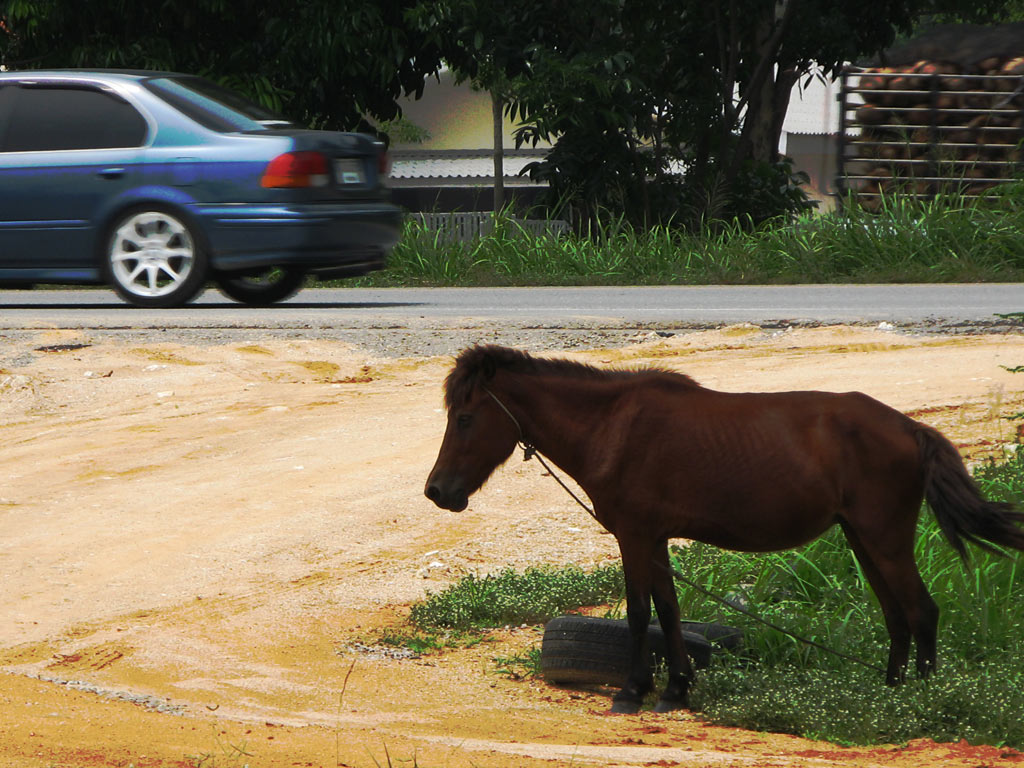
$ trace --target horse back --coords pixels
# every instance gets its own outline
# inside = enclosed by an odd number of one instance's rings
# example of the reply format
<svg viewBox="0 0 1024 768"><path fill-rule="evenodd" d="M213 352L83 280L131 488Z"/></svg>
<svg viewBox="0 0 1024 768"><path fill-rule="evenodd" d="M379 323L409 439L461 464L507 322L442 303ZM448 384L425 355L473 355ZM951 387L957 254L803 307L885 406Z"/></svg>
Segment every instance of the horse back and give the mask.
<svg viewBox="0 0 1024 768"><path fill-rule="evenodd" d="M729 393L698 387L641 386L625 395L616 405L620 435L634 444L632 450L662 444L677 455L710 454L744 461L751 452L767 457L805 454L850 459L860 452L880 452L888 462L898 453L918 454L914 434L922 426L897 410L861 392L796 391L773 393ZM838 446L844 449L842 457L835 451Z"/></svg>
<svg viewBox="0 0 1024 768"><path fill-rule="evenodd" d="M652 386L637 387L621 399L612 418L616 460L604 459L612 488L628 489L639 515L644 507L654 510L648 525L664 524L664 536L694 538L736 549L772 549L794 546L816 536L844 516L859 497L884 496L897 486L898 496L921 495L919 451L914 436L918 424L900 412L864 394L809 391L773 393L728 393L696 387L671 387L654 381ZM771 519L770 541L761 523Z"/></svg>

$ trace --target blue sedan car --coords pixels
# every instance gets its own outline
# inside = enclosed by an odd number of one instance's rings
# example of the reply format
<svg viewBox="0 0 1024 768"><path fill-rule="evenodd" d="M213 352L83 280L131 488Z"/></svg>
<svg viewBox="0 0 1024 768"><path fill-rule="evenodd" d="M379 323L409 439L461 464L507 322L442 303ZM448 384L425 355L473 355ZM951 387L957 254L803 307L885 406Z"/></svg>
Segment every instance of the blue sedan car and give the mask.
<svg viewBox="0 0 1024 768"><path fill-rule="evenodd" d="M211 280L229 297L248 304L265 305L285 299L299 290L308 274L329 277L356 276L382 267L400 233L401 215L383 184L389 167L383 144L366 135L302 129L204 78L171 73L109 71L56 70L0 72L0 287L37 283L108 284L128 303L148 307L173 307L188 303Z"/></svg>

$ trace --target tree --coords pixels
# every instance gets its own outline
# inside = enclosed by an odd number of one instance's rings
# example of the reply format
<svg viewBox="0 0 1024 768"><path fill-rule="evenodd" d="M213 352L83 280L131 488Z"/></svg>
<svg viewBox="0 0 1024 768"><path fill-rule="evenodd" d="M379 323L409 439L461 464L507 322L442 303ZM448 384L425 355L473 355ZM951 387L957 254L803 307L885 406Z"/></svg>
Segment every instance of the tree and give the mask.
<svg viewBox="0 0 1024 768"><path fill-rule="evenodd" d="M565 203L576 219L593 219L602 209L625 214L637 224L746 215L754 221L801 206L802 198L777 147L793 84L808 76L834 77L845 63L879 51L907 32L922 13L963 10L976 18L993 18L1009 4L991 0L720 0L515 0L449 0L418 20L454 66L475 79L482 59L509 78L508 111L524 123L517 136L520 142L554 141L556 145L546 160L530 169L533 177L548 182L555 202ZM685 170L684 181L672 170Z"/></svg>
<svg viewBox="0 0 1024 768"><path fill-rule="evenodd" d="M129 0L0 0L0 62L12 68L69 67L105 67L174 70L204 75L242 91L290 117L315 126L336 129L368 128L367 116L386 121L398 116L397 98L406 93L421 93L427 76L437 71L441 63L440 51L422 43L406 22L406 12L417 4L416 0L304 0L301 4L279 0L156 0L144 3Z"/></svg>
<svg viewBox="0 0 1024 768"><path fill-rule="evenodd" d="M511 4L486 0L452 0L420 16L422 32L445 52L445 58L455 69L491 91L498 81L510 117L524 121L517 135L517 143L556 142L548 160L532 167L532 177L549 183L552 195L567 206L578 220L594 219L601 209L621 210L635 207L639 212L656 206L656 186L642 182L656 167L649 154L640 151L645 137L662 133L652 109L652 96L668 87L671 93L678 91L678 80L668 77L649 88L636 79L633 46L640 48L651 36L643 26L670 24L673 17L660 14L660 7L672 7L672 1L646 3L651 13L638 14L624 31L620 0L519 0Z"/></svg>
<svg viewBox="0 0 1024 768"><path fill-rule="evenodd" d="M445 62L489 92L520 125L518 143L554 142L549 158L529 169L532 177L549 182L552 205L561 205L579 222L592 221L606 210L640 225L670 221L689 223L741 215L755 222L805 203L777 146L793 83L810 76L834 77L844 63L883 50L924 15L946 14L942 20L1001 20L1024 10L1024 0L547 0L308 0L299 4L277 0L57 0L0 0L0 62L12 68L51 66L105 66L179 70L210 76L310 125L329 128L370 128L367 117L383 122L397 117L399 95L422 92L425 80Z"/></svg>

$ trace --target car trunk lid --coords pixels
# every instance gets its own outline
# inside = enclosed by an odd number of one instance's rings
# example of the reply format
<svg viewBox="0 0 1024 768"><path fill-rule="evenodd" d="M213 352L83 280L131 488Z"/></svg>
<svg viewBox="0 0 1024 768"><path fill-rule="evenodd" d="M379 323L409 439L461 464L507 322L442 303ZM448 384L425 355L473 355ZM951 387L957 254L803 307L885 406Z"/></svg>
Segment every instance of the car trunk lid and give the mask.
<svg viewBox="0 0 1024 768"><path fill-rule="evenodd" d="M362 134L305 130L294 128L275 128L258 132L262 136L270 135L285 136L292 140L292 150L270 162L262 182L264 187L293 189L307 199L379 199L383 193L383 186L389 169L384 145L372 137Z"/></svg>

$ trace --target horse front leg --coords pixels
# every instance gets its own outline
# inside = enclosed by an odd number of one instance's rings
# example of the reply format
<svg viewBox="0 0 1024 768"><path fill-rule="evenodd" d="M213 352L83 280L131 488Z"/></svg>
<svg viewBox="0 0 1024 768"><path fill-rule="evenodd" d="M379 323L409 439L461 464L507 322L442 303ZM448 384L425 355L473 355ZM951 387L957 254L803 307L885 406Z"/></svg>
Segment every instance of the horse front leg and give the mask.
<svg viewBox="0 0 1024 768"><path fill-rule="evenodd" d="M662 542L654 554L652 578L654 606L665 638L668 679L664 692L655 708L655 712L667 712L688 707L688 690L694 675L691 660L683 639L679 613L679 604L669 557L667 542Z"/></svg>
<svg viewBox="0 0 1024 768"><path fill-rule="evenodd" d="M630 640L629 674L621 690L614 696L611 712L618 714L633 714L639 711L644 697L653 687L653 676L647 638L651 605L651 564L649 548L619 539L625 581L627 617Z"/></svg>

